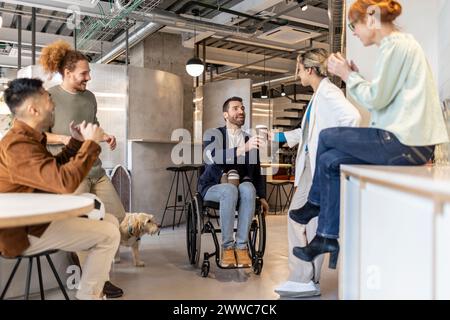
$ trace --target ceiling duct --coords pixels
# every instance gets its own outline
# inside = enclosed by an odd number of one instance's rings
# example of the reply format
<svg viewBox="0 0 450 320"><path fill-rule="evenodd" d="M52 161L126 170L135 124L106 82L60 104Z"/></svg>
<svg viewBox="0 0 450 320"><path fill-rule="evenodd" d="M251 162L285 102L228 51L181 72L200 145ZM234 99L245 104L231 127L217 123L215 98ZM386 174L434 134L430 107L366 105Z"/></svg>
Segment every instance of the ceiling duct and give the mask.
<svg viewBox="0 0 450 320"><path fill-rule="evenodd" d="M52 0L54 1L63 3L71 5L77 4L75 5L86 7L96 7L99 2L99 0L77 0L74 4L74 1L72 0Z"/></svg>
<svg viewBox="0 0 450 320"><path fill-rule="evenodd" d="M237 27L221 25L199 20L183 17L171 12L164 11L156 8L152 8L151 12L145 12L135 11L126 16L132 19L143 20L147 21L144 25L130 35L129 42L130 47L145 39L146 37L167 25L194 28L194 27L199 31L213 31L223 35L254 35L252 31ZM124 39L107 53L94 62L99 63L107 63L119 56L126 50L126 41Z"/></svg>
<svg viewBox="0 0 450 320"><path fill-rule="evenodd" d="M86 17L86 19L81 22L81 29L79 32L77 42L77 47L85 50L89 49L88 46L89 40L107 41L109 37L119 31L130 27L130 24L126 20L130 13L131 13L135 10L151 10L162 1L136 0L133 1L129 0L110 0L110 7L108 11L104 10L101 18L91 17Z"/></svg>
<svg viewBox="0 0 450 320"><path fill-rule="evenodd" d="M243 18L265 23L266 19L263 18L256 15L251 15L241 12L230 9L220 5L214 5L205 3L198 1L190 1L186 3L180 8L175 12L178 14L185 14L189 10L194 7L198 6L209 9L213 11L222 12L226 13ZM272 19L271 24L282 26L288 24L287 20L280 21L277 19Z"/></svg>
<svg viewBox="0 0 450 320"><path fill-rule="evenodd" d="M260 39L275 42L291 45L297 44L297 43L314 38L322 34L301 28L289 26L282 26L268 32L262 34L257 37Z"/></svg>
<svg viewBox="0 0 450 320"><path fill-rule="evenodd" d="M346 47L345 38L345 23L346 19L345 14L346 10L345 1L339 0L328 0L328 13L330 21L329 26L329 36L330 52L334 53L339 52L343 53L345 57L345 45ZM340 87L342 85L342 81L339 77L333 76L331 79L333 83Z"/></svg>
<svg viewBox="0 0 450 320"><path fill-rule="evenodd" d="M185 27L193 29L195 25L197 31L210 31L215 32L221 35L232 35L251 36L256 34L253 30L237 26L229 26L210 22L199 19L196 19L180 16L174 13L155 8L151 13L134 12L130 14L130 18L158 23L170 26L181 27L185 28Z"/></svg>
<svg viewBox="0 0 450 320"><path fill-rule="evenodd" d="M164 26L153 22L149 22L144 24L144 25L134 32L129 36L129 46L130 48L143 40L148 36L160 30ZM105 54L94 63L107 63L113 60L122 54L126 51L126 41L124 40L112 48L109 52Z"/></svg>

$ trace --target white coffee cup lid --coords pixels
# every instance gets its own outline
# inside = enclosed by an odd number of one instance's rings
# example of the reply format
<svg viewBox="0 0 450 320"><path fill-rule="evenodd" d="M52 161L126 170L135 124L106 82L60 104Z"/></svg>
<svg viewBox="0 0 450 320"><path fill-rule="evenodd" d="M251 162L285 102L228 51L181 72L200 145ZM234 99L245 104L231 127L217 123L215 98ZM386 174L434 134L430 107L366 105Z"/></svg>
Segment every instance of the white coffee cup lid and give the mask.
<svg viewBox="0 0 450 320"><path fill-rule="evenodd" d="M264 125L258 125L254 128L257 129L268 129L268 127Z"/></svg>

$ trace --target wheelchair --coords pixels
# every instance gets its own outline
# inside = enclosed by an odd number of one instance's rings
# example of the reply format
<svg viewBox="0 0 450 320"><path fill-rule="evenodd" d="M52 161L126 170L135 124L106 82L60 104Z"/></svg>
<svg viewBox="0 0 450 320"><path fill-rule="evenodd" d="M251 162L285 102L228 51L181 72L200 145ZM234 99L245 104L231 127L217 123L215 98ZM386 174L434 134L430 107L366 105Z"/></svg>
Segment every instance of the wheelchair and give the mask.
<svg viewBox="0 0 450 320"><path fill-rule="evenodd" d="M216 265L222 269L238 269L247 267L224 267L220 265L220 254L221 247L218 239L217 234L221 232L221 228L216 228L213 223L214 219L219 224L219 203L211 201L204 201L198 192L188 204L187 212L186 235L187 251L190 264L198 268L201 252L201 239L203 234L211 234L215 247L215 251L211 253L204 252L201 267L201 277L207 277L210 270L210 258L215 257ZM249 241L248 245L252 263L251 267L257 276L261 273L263 266L263 258L266 242L266 224L265 219L259 199L256 200L255 213L251 225L249 233ZM235 227L234 232L237 232Z"/></svg>

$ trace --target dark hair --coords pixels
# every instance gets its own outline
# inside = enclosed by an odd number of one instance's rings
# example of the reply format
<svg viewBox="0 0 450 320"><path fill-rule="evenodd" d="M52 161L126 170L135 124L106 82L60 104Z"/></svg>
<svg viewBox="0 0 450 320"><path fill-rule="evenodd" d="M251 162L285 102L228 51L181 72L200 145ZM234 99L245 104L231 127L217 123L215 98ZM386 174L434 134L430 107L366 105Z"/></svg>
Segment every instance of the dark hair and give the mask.
<svg viewBox="0 0 450 320"><path fill-rule="evenodd" d="M17 107L21 106L24 101L32 96L40 93L43 88L43 84L42 80L35 78L20 78L9 82L8 87L4 92L4 98L5 102L8 106L14 116L15 115Z"/></svg>
<svg viewBox="0 0 450 320"><path fill-rule="evenodd" d="M223 107L223 112L227 112L229 107L229 103L234 101L241 102L242 104L243 100L243 99L239 97L235 96L230 98L229 98L224 102Z"/></svg>

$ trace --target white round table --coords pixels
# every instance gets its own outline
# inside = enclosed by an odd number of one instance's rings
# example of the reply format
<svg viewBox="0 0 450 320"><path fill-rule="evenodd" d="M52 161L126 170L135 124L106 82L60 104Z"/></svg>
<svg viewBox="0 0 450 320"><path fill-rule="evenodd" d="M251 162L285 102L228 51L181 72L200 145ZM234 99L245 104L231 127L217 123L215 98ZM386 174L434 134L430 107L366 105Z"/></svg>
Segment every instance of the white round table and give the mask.
<svg viewBox="0 0 450 320"><path fill-rule="evenodd" d="M94 209L94 203L93 199L81 196L71 195L63 195L39 193L0 193L0 228L9 228L46 223L57 220L84 215L88 213Z"/></svg>

